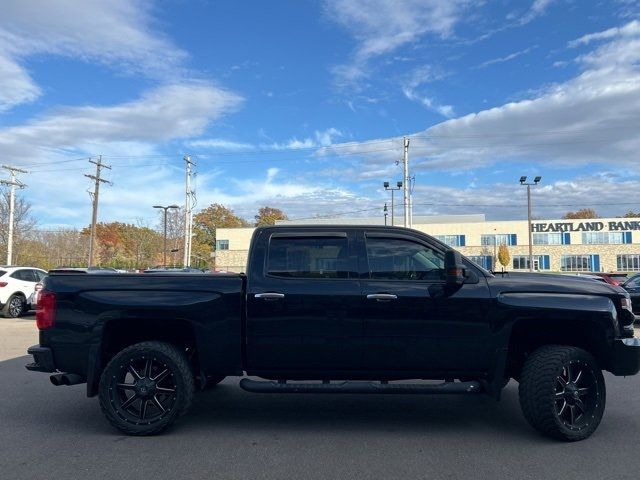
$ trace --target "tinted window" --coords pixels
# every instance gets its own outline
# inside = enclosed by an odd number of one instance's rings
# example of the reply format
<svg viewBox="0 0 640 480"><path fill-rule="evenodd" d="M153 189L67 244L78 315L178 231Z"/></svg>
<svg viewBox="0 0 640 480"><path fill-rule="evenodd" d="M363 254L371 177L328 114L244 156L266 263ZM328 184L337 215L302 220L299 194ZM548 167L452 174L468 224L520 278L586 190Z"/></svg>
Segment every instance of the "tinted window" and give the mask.
<svg viewBox="0 0 640 480"><path fill-rule="evenodd" d="M34 270L35 276L36 274L37 281L42 281L47 275L47 273L43 271L38 270Z"/></svg>
<svg viewBox="0 0 640 480"><path fill-rule="evenodd" d="M23 281L35 281L32 276L30 270L17 270L10 276L13 278Z"/></svg>
<svg viewBox="0 0 640 480"><path fill-rule="evenodd" d="M347 238L311 237L272 237L270 240L267 264L267 274L275 276L293 278L349 278L349 255Z"/></svg>
<svg viewBox="0 0 640 480"><path fill-rule="evenodd" d="M367 238L367 251L369 266L370 278L375 279L402 280L416 280L439 281L444 280L444 254L418 243L408 240L396 238Z"/></svg>
<svg viewBox="0 0 640 480"><path fill-rule="evenodd" d="M8 272L0 270L0 277L1 277L7 273Z"/></svg>

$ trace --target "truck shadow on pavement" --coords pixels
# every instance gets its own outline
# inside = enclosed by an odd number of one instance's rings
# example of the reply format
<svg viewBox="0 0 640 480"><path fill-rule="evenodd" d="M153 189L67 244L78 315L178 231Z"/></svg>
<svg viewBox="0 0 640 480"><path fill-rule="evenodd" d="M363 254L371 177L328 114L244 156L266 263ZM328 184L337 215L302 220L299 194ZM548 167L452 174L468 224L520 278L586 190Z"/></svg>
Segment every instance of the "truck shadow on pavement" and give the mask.
<svg viewBox="0 0 640 480"><path fill-rule="evenodd" d="M236 428L295 431L312 429L316 432L341 430L348 431L364 430L375 431L401 431L406 433L447 432L463 433L467 430L490 430L517 436L536 436L521 414L517 396L517 384L512 383L504 390L500 403L485 395L404 395L362 394L258 394L245 392L239 388L237 379L227 379L214 389L196 394L191 412L180 421L180 428Z"/></svg>

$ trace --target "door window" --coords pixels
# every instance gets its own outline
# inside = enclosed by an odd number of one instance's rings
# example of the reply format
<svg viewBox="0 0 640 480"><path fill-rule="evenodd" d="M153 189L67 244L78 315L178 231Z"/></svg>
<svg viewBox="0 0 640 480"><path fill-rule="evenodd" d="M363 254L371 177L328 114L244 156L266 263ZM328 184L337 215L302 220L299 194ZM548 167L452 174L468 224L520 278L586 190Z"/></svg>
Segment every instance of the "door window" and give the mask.
<svg viewBox="0 0 640 480"><path fill-rule="evenodd" d="M36 281L37 281L41 282L47 275L47 273L43 271L38 270L34 270L35 275L36 277Z"/></svg>
<svg viewBox="0 0 640 480"><path fill-rule="evenodd" d="M30 270L16 270L11 276L11 277L21 281L31 281L31 282L35 281L32 276Z"/></svg>
<svg viewBox="0 0 640 480"><path fill-rule="evenodd" d="M266 271L268 275L291 278L349 278L350 264L348 241L346 237L277 237L273 236L270 240Z"/></svg>
<svg viewBox="0 0 640 480"><path fill-rule="evenodd" d="M366 239L370 279L444 281L444 254L420 243L405 239L384 237L372 238Z"/></svg>

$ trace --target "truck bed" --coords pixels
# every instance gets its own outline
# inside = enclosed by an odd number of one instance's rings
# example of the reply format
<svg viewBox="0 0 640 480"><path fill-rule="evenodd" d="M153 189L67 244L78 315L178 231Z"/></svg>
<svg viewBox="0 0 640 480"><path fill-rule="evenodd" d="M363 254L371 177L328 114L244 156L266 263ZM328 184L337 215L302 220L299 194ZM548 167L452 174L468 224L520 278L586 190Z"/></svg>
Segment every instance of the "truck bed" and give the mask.
<svg viewBox="0 0 640 480"><path fill-rule="evenodd" d="M46 279L46 287L57 293L56 327L40 331L40 346L55 345L53 362L58 370L76 373L90 379L92 370L104 355L104 350L119 347L101 344L105 329L120 329L128 335L136 335L138 331L153 335L153 331L167 331L174 323L185 323L189 325L200 354L201 367L208 371L218 371L222 374L230 374L242 370L241 345L245 276L240 274L201 275L167 274L103 274L99 275L53 274Z"/></svg>

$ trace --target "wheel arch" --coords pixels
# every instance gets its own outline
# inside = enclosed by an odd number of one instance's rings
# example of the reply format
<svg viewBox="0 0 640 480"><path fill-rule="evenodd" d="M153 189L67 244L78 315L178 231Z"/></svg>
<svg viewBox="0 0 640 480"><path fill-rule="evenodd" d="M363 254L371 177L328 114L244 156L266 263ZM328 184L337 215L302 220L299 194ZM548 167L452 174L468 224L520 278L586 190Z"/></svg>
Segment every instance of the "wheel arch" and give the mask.
<svg viewBox="0 0 640 480"><path fill-rule="evenodd" d="M547 345L563 345L577 347L589 352L594 357L601 368L606 370L609 366L609 340L611 335L603 324L595 319L575 316L571 317L552 317L526 317L517 319L513 324L510 333L507 351L507 362L505 374L506 378L514 378L518 380L520 372L527 357L540 347Z"/></svg>
<svg viewBox="0 0 640 480"><path fill-rule="evenodd" d="M98 392L98 385L101 373L108 363L116 354L129 346L146 341L157 341L169 343L185 351L195 374L200 371L199 351L197 341L196 326L189 320L176 318L172 319L140 318L136 317L124 317L110 320L101 325L99 343L94 345L90 354L87 378L87 396L95 396Z"/></svg>

